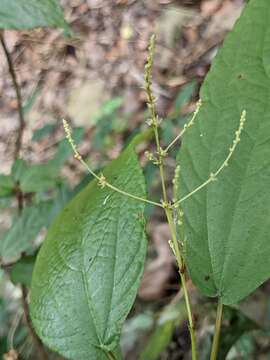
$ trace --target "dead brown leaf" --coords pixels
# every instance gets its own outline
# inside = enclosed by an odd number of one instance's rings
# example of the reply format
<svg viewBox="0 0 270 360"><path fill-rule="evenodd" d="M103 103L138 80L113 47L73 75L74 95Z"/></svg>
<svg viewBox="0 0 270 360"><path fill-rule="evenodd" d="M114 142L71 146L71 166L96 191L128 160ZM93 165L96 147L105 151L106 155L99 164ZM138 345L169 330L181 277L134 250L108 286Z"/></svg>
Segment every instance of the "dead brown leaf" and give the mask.
<svg viewBox="0 0 270 360"><path fill-rule="evenodd" d="M19 359L18 354L16 351L17 350L11 349L9 352L3 355L3 360L15 360Z"/></svg>
<svg viewBox="0 0 270 360"><path fill-rule="evenodd" d="M150 301L162 298L167 287L168 282L173 273L174 263L174 257L170 248L168 242L170 238L170 232L169 228L167 224L154 225L155 226L152 232L153 242L157 253L157 257L149 263L146 267L139 292L139 297L143 300Z"/></svg>

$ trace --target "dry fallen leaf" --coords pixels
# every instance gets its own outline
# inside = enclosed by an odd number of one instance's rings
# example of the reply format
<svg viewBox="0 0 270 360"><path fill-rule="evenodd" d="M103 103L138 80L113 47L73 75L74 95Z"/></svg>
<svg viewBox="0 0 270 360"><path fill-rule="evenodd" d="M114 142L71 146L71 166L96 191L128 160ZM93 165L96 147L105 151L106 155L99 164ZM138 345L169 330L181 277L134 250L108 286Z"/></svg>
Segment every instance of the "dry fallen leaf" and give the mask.
<svg viewBox="0 0 270 360"><path fill-rule="evenodd" d="M207 27L207 37L214 36L221 32L226 32L232 29L235 22L240 15L244 6L243 1L239 0L240 1L233 1L227 0L220 3L219 1L214 1L216 4L216 8L212 12L208 9L209 14L212 18ZM212 2L213 0L205 2L207 4Z"/></svg>
<svg viewBox="0 0 270 360"><path fill-rule="evenodd" d="M163 296L167 286L169 280L172 275L174 267L174 257L170 248L168 242L170 238L170 232L169 228L167 224L161 224L155 226L152 233L155 249L157 253L157 257L147 265L144 273L141 285L139 292L139 296L142 300L149 301L159 299Z"/></svg>
<svg viewBox="0 0 270 360"><path fill-rule="evenodd" d="M207 17L213 15L218 9L221 5L223 0L206 0L202 2L200 7L201 9L201 15L205 17Z"/></svg>
<svg viewBox="0 0 270 360"><path fill-rule="evenodd" d="M3 360L15 360L19 359L18 354L16 351L17 350L11 349L9 352L3 355Z"/></svg>

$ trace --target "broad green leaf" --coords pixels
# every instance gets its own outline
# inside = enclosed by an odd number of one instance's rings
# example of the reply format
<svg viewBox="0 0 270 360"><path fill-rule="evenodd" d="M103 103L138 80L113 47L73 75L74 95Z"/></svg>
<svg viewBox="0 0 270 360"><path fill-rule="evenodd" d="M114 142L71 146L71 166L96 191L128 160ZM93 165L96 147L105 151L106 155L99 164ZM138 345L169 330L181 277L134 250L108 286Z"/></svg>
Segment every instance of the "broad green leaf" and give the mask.
<svg viewBox="0 0 270 360"><path fill-rule="evenodd" d="M56 187L61 181L59 173L66 160L73 154L72 148L66 139L60 141L54 158L47 163L41 164L28 165L25 161L21 159L17 159L14 163L12 169L12 176L15 182L20 182L20 188L24 193L39 192L44 192L52 189ZM85 131L81 128L75 128L73 134L74 139L76 143L79 143L82 139Z"/></svg>
<svg viewBox="0 0 270 360"><path fill-rule="evenodd" d="M10 278L12 282L16 285L17 284L23 284L26 286L30 287L31 284L32 274L36 258L35 256L26 256L28 257L24 257L15 263L12 267L10 273Z"/></svg>
<svg viewBox="0 0 270 360"><path fill-rule="evenodd" d="M108 145L111 141L112 131L120 132L125 130L126 121L119 116L119 109L123 102L123 98L119 97L116 97L104 103L99 114L96 117L94 121L96 125L93 136L92 141L93 147L98 150L103 150L105 145Z"/></svg>
<svg viewBox="0 0 270 360"><path fill-rule="evenodd" d="M19 159L19 158L15 160L12 166L11 174L13 179L15 183L19 182L24 174L27 172L28 168L28 166L26 162L22 159Z"/></svg>
<svg viewBox="0 0 270 360"><path fill-rule="evenodd" d="M174 103L174 110L177 116L179 114L183 106L187 104L190 101L195 89L197 82L195 81L191 81L183 86L178 94Z"/></svg>
<svg viewBox="0 0 270 360"><path fill-rule="evenodd" d="M190 128L183 140L183 145L177 162L181 165L181 173L178 188L178 198L183 197L207 179L211 172L215 172L226 158L238 127L242 110L247 109L247 119L241 140L229 164L214 182L182 203L184 214L184 226L187 264L193 281L205 295L219 296L224 304L233 304L244 298L266 280L270 274L270 190L269 186L270 172L270 110L269 106L270 80L270 0L254 0L249 2L231 34L227 36L223 47L215 60L201 90L201 96L203 105L194 126Z"/></svg>
<svg viewBox="0 0 270 360"><path fill-rule="evenodd" d="M8 196L12 194L14 189L14 183L12 177L8 175L0 175L0 197L3 197Z"/></svg>
<svg viewBox="0 0 270 360"><path fill-rule="evenodd" d="M32 137L32 141L38 141L51 134L56 130L56 124L52 123L49 123L38 129L34 132Z"/></svg>
<svg viewBox="0 0 270 360"><path fill-rule="evenodd" d="M147 312L137 314L130 318L125 321L122 331L121 338L121 347L126 359L126 357L130 351L134 353L134 344L138 344L140 340L144 339L147 334L153 327L155 320L154 318L155 314L150 311L145 311Z"/></svg>
<svg viewBox="0 0 270 360"><path fill-rule="evenodd" d="M42 227L47 226L50 220L50 212L52 206L50 202L45 202L38 205L34 206L25 207L20 215L15 216L11 227L0 239L0 257L6 259L11 259L18 257L22 252L26 251L30 248L40 231Z"/></svg>
<svg viewBox="0 0 270 360"><path fill-rule="evenodd" d="M111 116L122 106L123 102L123 98L121 97L115 97L111 99L103 104L99 117L102 118L102 117Z"/></svg>
<svg viewBox="0 0 270 360"><path fill-rule="evenodd" d="M257 347L258 345L255 339L254 340L254 335L250 333L246 333L239 339L235 346L233 353L237 353L238 356L243 359L252 359L257 352ZM260 333L260 341L262 341L262 337ZM266 340L266 342L269 338L269 333ZM229 352L228 357L229 359L230 354ZM269 360L269 355L268 358Z"/></svg>
<svg viewBox="0 0 270 360"><path fill-rule="evenodd" d="M108 358L108 352L114 352L118 345L122 325L133 303L139 284L143 269L146 251L146 243L143 218L144 204L106 188L101 188L95 179L76 196L63 210L53 223L37 258L33 276L30 309L32 320L37 333L45 344L65 357L72 359L104 360ZM144 179L135 154L130 146L126 151L106 168L103 173L108 182L124 190L145 198L145 188Z"/></svg>
<svg viewBox="0 0 270 360"><path fill-rule="evenodd" d="M58 0L1 0L0 11L0 28L5 29L31 29L37 27L59 27L69 31L69 27L65 20Z"/></svg>
<svg viewBox="0 0 270 360"><path fill-rule="evenodd" d="M244 334L249 332L253 330L256 330L260 327L254 321L250 319L246 316L239 310L234 309L229 307L225 307L224 316L223 326L221 331L220 348L219 354L218 356L218 360L225 360L230 350Z"/></svg>
<svg viewBox="0 0 270 360"><path fill-rule="evenodd" d="M37 194L35 198L39 203L31 206L25 207L20 215L16 215L13 220L12 225L9 230L4 233L0 238L0 256L6 260L9 259L19 257L21 253L33 249L33 244L42 228L47 228L62 209L64 206L74 195L68 187L63 185L58 188L54 198L48 200L43 196L39 200Z"/></svg>
<svg viewBox="0 0 270 360"><path fill-rule="evenodd" d="M74 195L73 193L67 185L63 184L58 188L55 196L51 199L52 207L51 212L51 216L50 221L54 219L55 217L66 204Z"/></svg>
<svg viewBox="0 0 270 360"><path fill-rule="evenodd" d="M55 187L59 181L59 171L57 167L50 163L45 164L39 164L30 166L22 175L20 179L20 187L22 191L26 193L33 192L37 192L46 191Z"/></svg>
<svg viewBox="0 0 270 360"><path fill-rule="evenodd" d="M152 335L146 347L143 351L140 357L140 360L157 360L161 354L166 348L170 342L172 338L173 332L175 328L173 321L169 321L160 326L159 325Z"/></svg>
<svg viewBox="0 0 270 360"><path fill-rule="evenodd" d="M11 173L14 181L19 183L21 191L25 193L46 191L52 188L54 188L59 181L59 170L53 163L41 164L29 165L22 159L16 159L12 167L12 171Z"/></svg>

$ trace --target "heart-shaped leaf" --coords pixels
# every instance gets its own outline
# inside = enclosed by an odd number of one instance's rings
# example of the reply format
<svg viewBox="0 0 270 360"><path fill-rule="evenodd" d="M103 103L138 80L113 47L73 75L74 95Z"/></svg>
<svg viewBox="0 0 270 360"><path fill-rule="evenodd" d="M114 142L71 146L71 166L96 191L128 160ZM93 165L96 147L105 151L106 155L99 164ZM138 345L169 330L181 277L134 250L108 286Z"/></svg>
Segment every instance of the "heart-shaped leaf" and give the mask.
<svg viewBox="0 0 270 360"><path fill-rule="evenodd" d="M58 0L1 0L0 9L0 28L5 29L29 29L37 27L57 27L64 28L68 32L70 31L68 25L65 20L60 6Z"/></svg>
<svg viewBox="0 0 270 360"><path fill-rule="evenodd" d="M3 197L12 195L15 185L11 176L7 175L4 175L0 174L0 197Z"/></svg>
<svg viewBox="0 0 270 360"><path fill-rule="evenodd" d="M116 351L118 344L122 325L133 303L139 285L146 253L146 243L143 218L144 204L109 189L100 187L95 179L75 197L64 209L56 219L50 229L36 261L33 277L30 308L33 324L40 338L51 348L70 359L105 359L117 357ZM130 145L127 150L104 170L103 174L111 184L138 196L145 197L145 189L144 178L133 149Z"/></svg>
<svg viewBox="0 0 270 360"><path fill-rule="evenodd" d="M20 256L23 252L27 251L32 248L34 242L37 236L40 232L42 228L48 226L51 220L53 205L50 201L48 201L35 205L25 207L20 214L14 216L11 227L0 237L0 257L7 263L10 259L14 259Z"/></svg>
<svg viewBox="0 0 270 360"><path fill-rule="evenodd" d="M247 113L246 124L239 144L228 166L220 174L217 180L182 203L184 214L184 227L187 264L194 283L207 295L221 297L223 304L232 304L244 298L266 280L270 274L270 187L270 107L269 103L270 83L270 0L254 0L249 2L231 34L227 36L223 47L214 62L201 90L201 96L203 105L196 121L184 138L178 161L181 167L178 195L179 199L190 192L217 170L227 156L239 124L241 112L245 109Z"/></svg>

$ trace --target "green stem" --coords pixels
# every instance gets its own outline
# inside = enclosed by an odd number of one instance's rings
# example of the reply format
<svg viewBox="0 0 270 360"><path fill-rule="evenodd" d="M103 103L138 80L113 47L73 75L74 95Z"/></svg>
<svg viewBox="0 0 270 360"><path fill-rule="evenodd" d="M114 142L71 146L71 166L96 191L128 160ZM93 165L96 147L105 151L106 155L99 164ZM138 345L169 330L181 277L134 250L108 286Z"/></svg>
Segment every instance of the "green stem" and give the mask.
<svg viewBox="0 0 270 360"><path fill-rule="evenodd" d="M221 332L221 328L223 312L223 305L221 301L222 300L219 300L217 310L216 320L214 337L212 347L210 360L216 360L217 358L218 353L220 336Z"/></svg>
<svg viewBox="0 0 270 360"><path fill-rule="evenodd" d="M189 329L191 340L192 360L197 360L196 341L196 337L194 324L189 296L186 284L186 280L185 265L184 260L181 254L177 237L175 225L173 220L172 209L168 207L165 210L166 215L172 236L173 247L179 270L181 281L185 302L187 312L189 327Z"/></svg>
<svg viewBox="0 0 270 360"><path fill-rule="evenodd" d="M186 285L186 278L185 273L181 273L180 271L181 282L184 294L188 318L189 325L189 329L191 341L192 359L193 360L197 360L196 340L196 336L194 324L192 314L191 307L189 299L189 297Z"/></svg>
<svg viewBox="0 0 270 360"><path fill-rule="evenodd" d="M155 139L157 148L157 151L159 159L159 168L161 183L162 186L163 200L166 203L164 204L168 203L167 190L166 192L165 178L164 174L163 161L162 150L160 146L158 130L158 126L157 123L155 123L154 128Z"/></svg>
<svg viewBox="0 0 270 360"><path fill-rule="evenodd" d="M105 186L106 186L114 191L119 193L123 195L134 199L138 201L146 203L154 206L161 207L162 207L162 204L157 202L140 197L139 197L135 195L122 190L114 186L106 181L105 182Z"/></svg>
<svg viewBox="0 0 270 360"><path fill-rule="evenodd" d="M171 148L184 134L187 130L189 128L193 125L197 115L199 112L200 108L202 104L201 100L200 99L197 103L196 108L190 121L186 124L185 125L183 129L175 138L166 148L164 151L166 152L164 153L168 153L168 152Z"/></svg>
<svg viewBox="0 0 270 360"><path fill-rule="evenodd" d="M188 291L186 285L185 266L183 258L181 254L179 244L177 238L177 234L175 224L173 218L172 207L169 205L165 181L163 160L164 160L161 147L160 146L159 136L158 129L158 123L157 121L153 121L154 132L156 141L157 151L159 158L159 165L160 177L162 186L163 198L163 206L167 219L172 237L174 251L177 262L179 268L179 272L186 306L187 314L188 318L191 341L192 355L192 360L197 360L196 347L196 338L191 308ZM153 111L154 120L156 119L155 111Z"/></svg>
<svg viewBox="0 0 270 360"><path fill-rule="evenodd" d="M108 359L113 360L117 360L117 357L112 353L114 352L109 352L107 353L106 353L108 357Z"/></svg>
<svg viewBox="0 0 270 360"><path fill-rule="evenodd" d="M186 287L185 266L183 258L181 254L177 238L177 234L175 224L173 220L173 207L169 204L165 181L164 168L164 157L166 154L160 145L159 134L159 126L160 122L156 113L155 102L156 100L152 91L152 69L155 45L155 37L152 35L150 42L149 49L149 53L146 66L145 67L145 89L147 96L147 103L150 114L150 118L148 123L152 128L154 133L157 151L160 176L163 196L162 206L165 212L172 237L173 244L173 248L178 266L183 289L185 302L187 311L192 348L192 360L197 360L196 351L196 340L192 315L188 292ZM166 149L169 149L178 139L177 139Z"/></svg>

